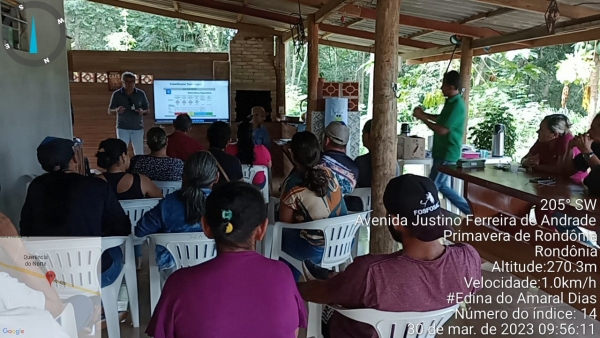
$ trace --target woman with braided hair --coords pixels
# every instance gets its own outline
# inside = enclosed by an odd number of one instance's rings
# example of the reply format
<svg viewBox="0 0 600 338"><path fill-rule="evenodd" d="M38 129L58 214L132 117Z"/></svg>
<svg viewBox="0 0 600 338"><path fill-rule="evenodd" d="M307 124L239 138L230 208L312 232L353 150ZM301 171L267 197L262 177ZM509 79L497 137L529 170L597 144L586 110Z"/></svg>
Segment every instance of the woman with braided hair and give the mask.
<svg viewBox="0 0 600 338"><path fill-rule="evenodd" d="M331 170L318 164L321 158L320 147L316 136L309 131L296 133L293 137L290 146L293 161L296 168L286 179L283 184L279 215L279 221L290 223L300 223L346 215L347 211L345 203L342 197L342 190ZM282 250L300 261L308 260L314 264L320 264L323 254L324 236L321 231L309 230L283 229ZM296 279L300 278L301 272L290 265Z"/></svg>
<svg viewBox="0 0 600 338"><path fill-rule="evenodd" d="M267 214L261 192L251 185L243 182L232 182L217 186L207 199L205 213L202 219L202 226L207 237L215 239L218 255L211 260L192 267L180 269L172 274L166 282L146 332L149 336L157 338L235 337L254 338L296 338L299 328L305 328L307 323L307 311L289 269L284 263L266 258L255 251L256 241L264 239L268 223Z"/></svg>
<svg viewBox="0 0 600 338"><path fill-rule="evenodd" d="M201 219L205 212L205 202L214 184L219 178L217 163L213 155L205 151L200 151L190 156L184 165L182 186L180 190L168 195L160 201L158 205L148 212L139 220L135 229L135 236L142 237L156 233L202 232ZM156 250L157 264L164 279L175 269L175 261L167 249L161 246L157 246Z"/></svg>

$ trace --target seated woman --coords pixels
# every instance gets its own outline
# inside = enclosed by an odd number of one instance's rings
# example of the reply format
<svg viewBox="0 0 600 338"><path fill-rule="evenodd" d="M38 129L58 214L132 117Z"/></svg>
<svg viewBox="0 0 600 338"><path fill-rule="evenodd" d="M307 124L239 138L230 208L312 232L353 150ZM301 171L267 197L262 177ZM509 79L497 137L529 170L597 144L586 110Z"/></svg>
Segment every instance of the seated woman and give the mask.
<svg viewBox="0 0 600 338"><path fill-rule="evenodd" d="M545 117L541 122L538 131L538 139L529 151L527 155L522 159L522 165L526 167L530 167L536 171L557 175L562 175L562 163L566 160L570 160L580 153L577 149L574 149L572 156L567 159L568 148L568 144L574 138L570 131L571 124L567 116L560 114L553 114ZM570 177L576 183L581 184L586 175L586 172L578 172Z"/></svg>
<svg viewBox="0 0 600 338"><path fill-rule="evenodd" d="M253 134L254 133L253 126L247 122L242 122L238 125L237 134L237 143L228 145L225 151L228 154L238 157L242 165L258 165L265 166L270 169L272 164L270 151L263 145L255 145ZM254 177L252 182L258 189L262 189L266 183L266 177L263 172L258 172Z"/></svg>
<svg viewBox="0 0 600 338"><path fill-rule="evenodd" d="M218 166L213 155L205 151L200 151L190 156L185 163L182 186L181 190L168 195L163 199L151 210L145 213L138 222L135 231L135 236L142 237L156 233L202 232L200 221L202 216L205 212L205 198L210 194L213 184L219 180ZM167 249L161 246L157 246L156 251L157 264L164 281L175 269L175 261Z"/></svg>
<svg viewBox="0 0 600 338"><path fill-rule="evenodd" d="M135 156L131 159L131 163L129 167L128 172L132 174L141 174L146 176L153 181L181 181L182 177L184 162L180 159L167 156L167 144L168 144L166 132L161 127L154 127L149 129L146 135L147 140L147 144L151 151L149 155L139 155Z"/></svg>
<svg viewBox="0 0 600 338"><path fill-rule="evenodd" d="M290 148L294 164L296 168L286 179L283 184L279 215L279 221L290 223L300 223L346 215L347 211L340 186L329 169L317 165L320 160L319 144L316 135L306 131L294 134L290 146ZM315 264L319 264L322 260L324 240L323 233L319 231L312 231L289 229L283 229L282 250L300 261L308 260ZM296 280L300 278L301 273L291 266Z"/></svg>
<svg viewBox="0 0 600 338"><path fill-rule="evenodd" d="M130 160L127 151L127 146L124 141L112 138L101 142L96 156L98 166L106 171L98 177L105 180L115 191L119 200L127 200L147 198L163 198L162 192L147 176L139 174L129 174L126 172L130 165Z"/></svg>
<svg viewBox="0 0 600 338"><path fill-rule="evenodd" d="M567 161L569 162L581 152L577 149L569 150L569 144L574 137L570 132L571 125L569 119L564 114L553 114L546 116L541 122L538 132L538 139L527 154L522 161L522 166L531 168L535 171L555 175L563 175L563 163ZM541 211L538 206L535 211L537 221L539 224L549 226L551 217L555 219L565 217L562 213L551 211ZM587 239L580 229L577 226L566 225L554 227L561 232L572 232L577 234L586 243L593 246L594 244ZM570 178L577 184L581 184L587 175L586 171L574 173Z"/></svg>
<svg viewBox="0 0 600 338"><path fill-rule="evenodd" d="M255 252L256 241L263 239L267 229L268 221L261 194L255 187L243 182L232 182L216 187L206 201L206 212L202 219L202 227L208 238L214 238L217 248L216 258L196 266L180 269L171 275L165 285L146 332L150 337L163 338L230 337L263 338L267 337L288 338L297 337L298 328L305 328L307 324L307 311L289 269L281 262L268 259Z"/></svg>

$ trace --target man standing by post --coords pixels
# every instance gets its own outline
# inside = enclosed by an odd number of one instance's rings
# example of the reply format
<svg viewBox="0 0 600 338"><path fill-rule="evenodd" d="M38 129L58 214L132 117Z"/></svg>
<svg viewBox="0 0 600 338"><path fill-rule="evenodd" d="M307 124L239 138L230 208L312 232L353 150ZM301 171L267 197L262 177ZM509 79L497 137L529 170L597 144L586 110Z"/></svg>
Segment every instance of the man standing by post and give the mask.
<svg viewBox="0 0 600 338"><path fill-rule="evenodd" d="M117 122L116 131L117 137L125 142L128 146L132 143L135 155L143 155L144 151L144 138L143 117L147 115L149 111L149 103L146 95L144 91L135 87L136 78L134 74L130 72L124 72L122 76L123 87L117 91L113 92L108 110L108 115L117 115Z"/></svg>
<svg viewBox="0 0 600 338"><path fill-rule="evenodd" d="M460 74L455 71L450 71L444 75L441 89L443 94L447 98L443 108L440 114L436 115L425 113L421 107L414 108L413 116L422 121L434 132L434 138L432 150L433 164L431 169L430 178L435 184L438 190L454 205L463 213L467 215L471 213L470 207L465 199L454 191L450 186L450 176L438 171L438 167L444 165L454 165L461 156L467 113L465 104L460 94Z"/></svg>

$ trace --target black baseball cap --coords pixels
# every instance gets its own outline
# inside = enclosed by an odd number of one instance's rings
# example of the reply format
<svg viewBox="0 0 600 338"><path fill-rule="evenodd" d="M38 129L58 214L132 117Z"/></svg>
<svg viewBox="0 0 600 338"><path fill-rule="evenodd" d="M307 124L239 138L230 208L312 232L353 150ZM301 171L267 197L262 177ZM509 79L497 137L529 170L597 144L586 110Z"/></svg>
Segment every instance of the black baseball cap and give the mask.
<svg viewBox="0 0 600 338"><path fill-rule="evenodd" d="M435 225L431 225L423 218L434 218L442 215L442 210L438 195L438 191L433 181L426 177L409 174L405 174L392 179L387 185L382 199L388 213L406 219L406 224L411 227L411 234L418 239L425 242L433 241L443 237L446 230L454 230L450 224Z"/></svg>
<svg viewBox="0 0 600 338"><path fill-rule="evenodd" d="M54 171L57 169L66 169L64 166L70 162L74 155L74 143L72 140L53 137L46 137L38 147L37 150L37 155L38 161L44 170L48 172Z"/></svg>

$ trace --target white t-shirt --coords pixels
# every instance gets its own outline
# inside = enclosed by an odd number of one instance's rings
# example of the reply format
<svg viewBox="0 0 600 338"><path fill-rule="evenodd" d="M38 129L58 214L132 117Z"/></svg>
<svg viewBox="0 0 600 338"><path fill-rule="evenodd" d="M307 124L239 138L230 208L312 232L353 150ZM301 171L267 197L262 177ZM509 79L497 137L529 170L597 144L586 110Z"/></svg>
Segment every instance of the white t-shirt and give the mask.
<svg viewBox="0 0 600 338"><path fill-rule="evenodd" d="M57 321L53 317L45 308L45 298L42 292L31 289L26 285L13 278L5 272L0 272L0 335L21 336L31 338L69 338Z"/></svg>
<svg viewBox="0 0 600 338"><path fill-rule="evenodd" d="M40 291L34 290L22 283L5 272L0 272L0 311L4 311L24 307L34 308L44 310L45 308L45 295Z"/></svg>

